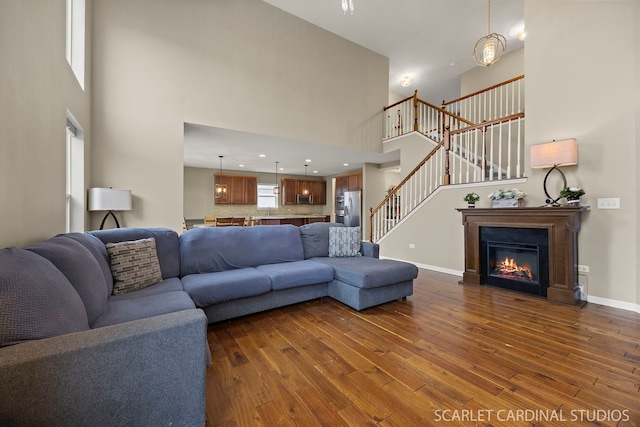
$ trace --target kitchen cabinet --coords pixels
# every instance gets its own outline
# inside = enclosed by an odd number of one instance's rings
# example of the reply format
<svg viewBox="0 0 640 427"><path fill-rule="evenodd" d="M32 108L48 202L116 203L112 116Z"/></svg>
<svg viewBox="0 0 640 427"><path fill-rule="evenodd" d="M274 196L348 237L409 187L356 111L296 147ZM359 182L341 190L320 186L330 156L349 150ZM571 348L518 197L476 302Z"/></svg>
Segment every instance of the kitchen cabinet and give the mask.
<svg viewBox="0 0 640 427"><path fill-rule="evenodd" d="M232 175L214 174L214 184L223 184L227 186L227 198L214 198L214 204L257 204L257 177L253 176L238 176Z"/></svg>
<svg viewBox="0 0 640 427"><path fill-rule="evenodd" d="M326 204L326 181L322 180L303 180L288 178L281 178L281 185L282 205L292 205L297 204L297 194L302 194L304 189L307 188L312 198L312 205L322 205Z"/></svg>
<svg viewBox="0 0 640 427"><path fill-rule="evenodd" d="M352 174L337 176L336 179L336 196L342 196L345 192L349 191L353 191L362 190L363 186L363 176L362 172L352 173Z"/></svg>

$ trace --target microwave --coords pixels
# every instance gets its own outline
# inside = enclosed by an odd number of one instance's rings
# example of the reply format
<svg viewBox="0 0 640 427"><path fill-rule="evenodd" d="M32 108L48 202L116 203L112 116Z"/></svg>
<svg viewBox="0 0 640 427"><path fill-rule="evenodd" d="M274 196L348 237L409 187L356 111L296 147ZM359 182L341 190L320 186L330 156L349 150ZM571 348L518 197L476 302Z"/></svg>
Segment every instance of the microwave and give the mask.
<svg viewBox="0 0 640 427"><path fill-rule="evenodd" d="M297 194L296 199L296 203L299 204L311 204L313 203L311 194L307 195L301 194Z"/></svg>

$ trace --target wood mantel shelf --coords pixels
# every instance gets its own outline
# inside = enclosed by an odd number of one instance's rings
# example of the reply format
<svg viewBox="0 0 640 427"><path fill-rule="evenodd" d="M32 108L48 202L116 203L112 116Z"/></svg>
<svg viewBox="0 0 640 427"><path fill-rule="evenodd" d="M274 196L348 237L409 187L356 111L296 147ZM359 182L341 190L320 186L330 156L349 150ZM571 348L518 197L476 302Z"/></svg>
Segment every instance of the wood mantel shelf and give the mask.
<svg viewBox="0 0 640 427"><path fill-rule="evenodd" d="M461 283L482 284L480 244L480 227L538 228L548 230L549 258L549 285L547 289L547 300L570 304L582 304L577 279L578 251L577 238L581 223L581 213L589 208L584 207L537 207L515 208L461 208L456 210L462 213L462 222L464 226L465 254L465 269Z"/></svg>

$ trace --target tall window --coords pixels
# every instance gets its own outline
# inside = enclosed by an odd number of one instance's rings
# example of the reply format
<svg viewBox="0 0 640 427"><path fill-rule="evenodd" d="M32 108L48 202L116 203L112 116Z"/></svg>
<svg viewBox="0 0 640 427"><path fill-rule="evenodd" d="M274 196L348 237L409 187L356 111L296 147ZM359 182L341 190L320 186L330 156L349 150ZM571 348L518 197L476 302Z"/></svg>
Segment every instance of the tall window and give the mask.
<svg viewBox="0 0 640 427"><path fill-rule="evenodd" d="M74 73L82 89L84 90L85 49L85 0L66 0L66 58Z"/></svg>
<svg viewBox="0 0 640 427"><path fill-rule="evenodd" d="M83 132L69 112L66 127L66 232L83 232L85 227L85 221L84 158L84 137Z"/></svg>
<svg viewBox="0 0 640 427"><path fill-rule="evenodd" d="M278 195L274 193L274 184L258 184L257 209L276 209L278 206Z"/></svg>

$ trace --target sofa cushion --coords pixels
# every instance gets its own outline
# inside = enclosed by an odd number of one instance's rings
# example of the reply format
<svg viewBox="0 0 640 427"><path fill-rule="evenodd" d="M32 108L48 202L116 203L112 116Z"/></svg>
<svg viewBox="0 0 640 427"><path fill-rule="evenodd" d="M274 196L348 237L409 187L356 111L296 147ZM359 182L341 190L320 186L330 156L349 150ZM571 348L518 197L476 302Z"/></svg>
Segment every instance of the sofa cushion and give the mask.
<svg viewBox="0 0 640 427"><path fill-rule="evenodd" d="M272 290L278 290L291 288L295 287L329 282L333 280L334 274L333 270L330 266L314 262L310 260L265 265L256 267L256 269L268 275L271 281L271 286Z"/></svg>
<svg viewBox="0 0 640 427"><path fill-rule="evenodd" d="M136 291L117 295L112 295L109 297L109 301L117 301L121 300L139 298L162 293L178 291L184 291L180 278L175 277L167 279L148 287L140 289Z"/></svg>
<svg viewBox="0 0 640 427"><path fill-rule="evenodd" d="M196 273L209 273L284 262L304 260L304 254L300 234L297 227L290 225L274 225L272 226L237 227L208 227L191 229L180 236L181 265L183 276Z"/></svg>
<svg viewBox="0 0 640 427"><path fill-rule="evenodd" d="M418 268L414 265L410 263L400 261L385 259L378 259L367 257L336 257L334 258L327 257L323 258L314 258L313 261L323 263L333 267L335 279L360 288L374 288L388 285L415 279L418 274Z"/></svg>
<svg viewBox="0 0 640 427"><path fill-rule="evenodd" d="M188 275L182 278L182 282L185 290L193 300L197 307L206 307L213 304L222 302L266 293L271 290L271 283L269 278L266 274L259 271L254 268L245 268L212 273L204 273Z"/></svg>
<svg viewBox="0 0 640 427"><path fill-rule="evenodd" d="M180 276L180 251L178 235L175 231L164 228L117 228L115 229L90 231L89 234L93 235L99 238L104 244L143 239L152 237L155 238L157 254L163 279Z"/></svg>
<svg viewBox="0 0 640 427"><path fill-rule="evenodd" d="M74 240L83 245L94 257L98 263L104 276L107 289L107 295L112 294L113 279L109 263L109 256L106 250L105 244L95 236L88 233L69 233L65 234L61 234L58 236Z"/></svg>
<svg viewBox="0 0 640 427"><path fill-rule="evenodd" d="M360 252L361 242L361 234L360 227L329 227L329 257L348 257L361 256Z"/></svg>
<svg viewBox="0 0 640 427"><path fill-rule="evenodd" d="M337 223L317 222L298 227L301 236L305 259L316 257L325 257L329 256L329 228L336 227L343 227L343 224Z"/></svg>
<svg viewBox="0 0 640 427"><path fill-rule="evenodd" d="M109 254L111 268L114 280L113 293L115 295L131 292L156 284L162 280L155 242L154 238L114 243L106 243L106 249Z"/></svg>
<svg viewBox="0 0 640 427"><path fill-rule="evenodd" d="M49 260L64 274L81 298L86 310L89 325L93 325L98 318L105 312L107 303L109 285L97 260L82 244L73 239L67 238L61 235L27 247L25 249L33 252Z"/></svg>
<svg viewBox="0 0 640 427"><path fill-rule="evenodd" d="M80 297L66 277L48 260L33 252L22 249L11 248L0 250L0 347L15 344L28 340L41 339L89 329L86 310Z"/></svg>
<svg viewBox="0 0 640 427"><path fill-rule="evenodd" d="M105 314L95 323L94 328L118 324L134 320L142 319L183 310L195 309L195 305L186 293L182 291L176 291L152 295L144 297L118 300L113 300L113 297L109 300Z"/></svg>

